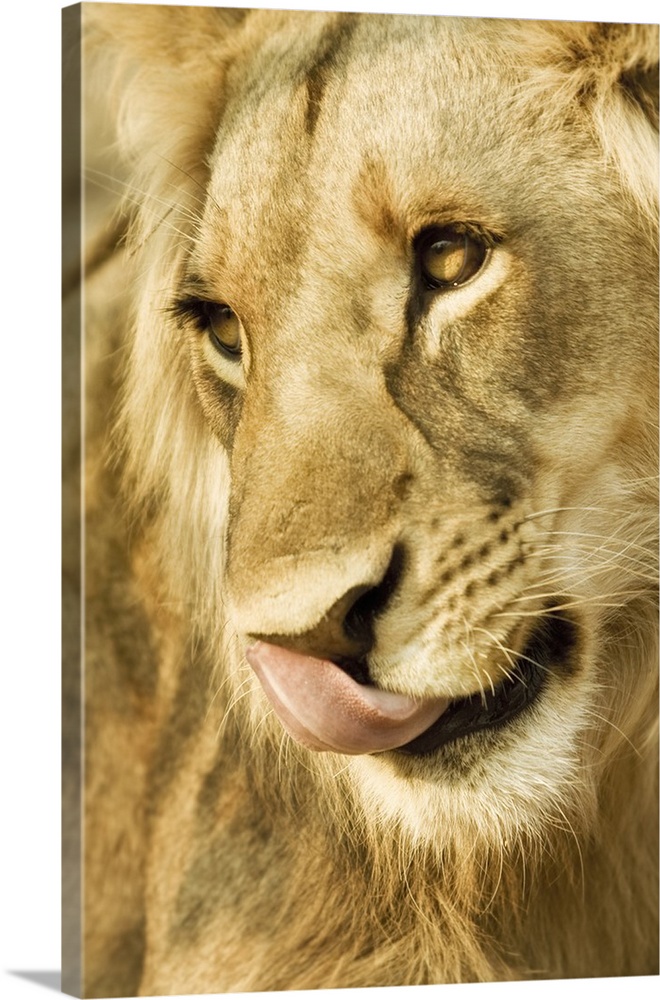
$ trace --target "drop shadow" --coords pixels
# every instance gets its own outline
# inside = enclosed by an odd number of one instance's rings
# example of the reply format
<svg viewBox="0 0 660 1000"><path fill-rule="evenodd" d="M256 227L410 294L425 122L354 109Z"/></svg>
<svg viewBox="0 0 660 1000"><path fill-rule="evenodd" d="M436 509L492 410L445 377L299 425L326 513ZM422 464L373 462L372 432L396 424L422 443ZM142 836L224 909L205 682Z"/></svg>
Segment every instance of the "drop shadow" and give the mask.
<svg viewBox="0 0 660 1000"><path fill-rule="evenodd" d="M48 971L38 970L28 970L24 971L14 970L8 970L10 974L33 982L45 988L60 992L61 990L61 970Z"/></svg>

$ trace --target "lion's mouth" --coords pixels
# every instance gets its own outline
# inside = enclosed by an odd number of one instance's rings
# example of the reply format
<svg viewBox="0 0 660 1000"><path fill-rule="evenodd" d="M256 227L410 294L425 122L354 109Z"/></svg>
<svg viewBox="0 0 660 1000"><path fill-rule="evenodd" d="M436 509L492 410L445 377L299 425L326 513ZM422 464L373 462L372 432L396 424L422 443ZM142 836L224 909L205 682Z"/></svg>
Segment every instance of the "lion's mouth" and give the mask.
<svg viewBox="0 0 660 1000"><path fill-rule="evenodd" d="M406 696L381 690L364 681L369 679L358 664L335 664L260 641L248 650L247 657L282 723L292 736L311 749L354 754L391 750L411 756L427 756L447 744L482 731L496 729L509 723L523 712L537 699L547 680L549 673L568 664L577 641L577 627L571 619L549 611L538 621L504 681L491 691L457 699L439 698L417 701Z"/></svg>
<svg viewBox="0 0 660 1000"><path fill-rule="evenodd" d="M566 663L576 642L575 625L571 619L552 613L539 621L516 660L509 676L492 690L453 701L439 719L422 734L403 746L397 748L397 752L415 756L424 756L432 753L442 746L466 736L482 731L502 727L518 716L536 700L548 678L550 669Z"/></svg>

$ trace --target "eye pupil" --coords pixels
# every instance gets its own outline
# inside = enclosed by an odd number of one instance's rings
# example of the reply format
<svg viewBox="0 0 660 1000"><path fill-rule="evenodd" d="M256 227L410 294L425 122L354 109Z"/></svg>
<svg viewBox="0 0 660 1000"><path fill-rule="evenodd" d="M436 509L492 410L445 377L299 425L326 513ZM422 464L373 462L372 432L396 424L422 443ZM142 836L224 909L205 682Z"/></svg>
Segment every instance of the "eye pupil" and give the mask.
<svg viewBox="0 0 660 1000"><path fill-rule="evenodd" d="M464 283L480 270L486 256L486 247L483 242L464 231L451 227L427 229L418 239L417 246L419 266L423 280L428 287L437 289L454 287Z"/></svg>

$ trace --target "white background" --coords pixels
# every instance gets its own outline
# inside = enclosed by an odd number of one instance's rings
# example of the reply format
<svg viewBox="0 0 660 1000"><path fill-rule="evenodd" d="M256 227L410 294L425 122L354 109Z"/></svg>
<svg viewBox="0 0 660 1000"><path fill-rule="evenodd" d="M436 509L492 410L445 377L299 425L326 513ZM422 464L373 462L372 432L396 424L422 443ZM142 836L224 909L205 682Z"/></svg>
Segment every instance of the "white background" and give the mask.
<svg viewBox="0 0 660 1000"><path fill-rule="evenodd" d="M16 975L16 971L51 972L60 968L59 882L60 823L60 684L59 519L60 515L59 390L60 373L59 322L59 182L60 6L58 0L12 0L3 4L0 32L2 85L2 208L6 220L2 238L0 337L0 426L2 434L0 590L3 634L0 695L2 786L0 802L1 869L0 874L0 997L8 999L54 995L46 987ZM443 0L424 4L419 0L305 3L284 0L264 6L587 19L657 21L656 5L635 0L620 4L582 0L528 3ZM419 996L515 998L555 997L567 991L588 998L630 993L640 998L656 996L657 979L633 979L490 986L428 987L405 992ZM402 991L358 991L370 1000L388 993L398 1000Z"/></svg>

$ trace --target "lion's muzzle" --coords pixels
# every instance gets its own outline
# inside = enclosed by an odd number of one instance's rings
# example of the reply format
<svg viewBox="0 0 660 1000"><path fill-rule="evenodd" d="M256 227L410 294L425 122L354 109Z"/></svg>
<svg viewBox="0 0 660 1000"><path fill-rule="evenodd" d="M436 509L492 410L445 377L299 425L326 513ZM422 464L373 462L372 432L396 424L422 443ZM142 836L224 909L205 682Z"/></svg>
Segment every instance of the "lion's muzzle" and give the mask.
<svg viewBox="0 0 660 1000"><path fill-rule="evenodd" d="M230 504L226 585L230 617L237 632L280 643L276 636L293 637L328 627L333 634L327 644L319 635L307 652L324 657L356 656L355 643L347 639L347 649L335 645L344 619L360 595L380 586L393 564L405 519L407 486L416 477L412 427L392 405L381 406L365 390L360 393L352 384L330 387L319 373L314 389L297 387L312 416L295 424L287 423L268 393L255 393L237 431L231 458L232 491ZM283 391L296 395L291 380Z"/></svg>

